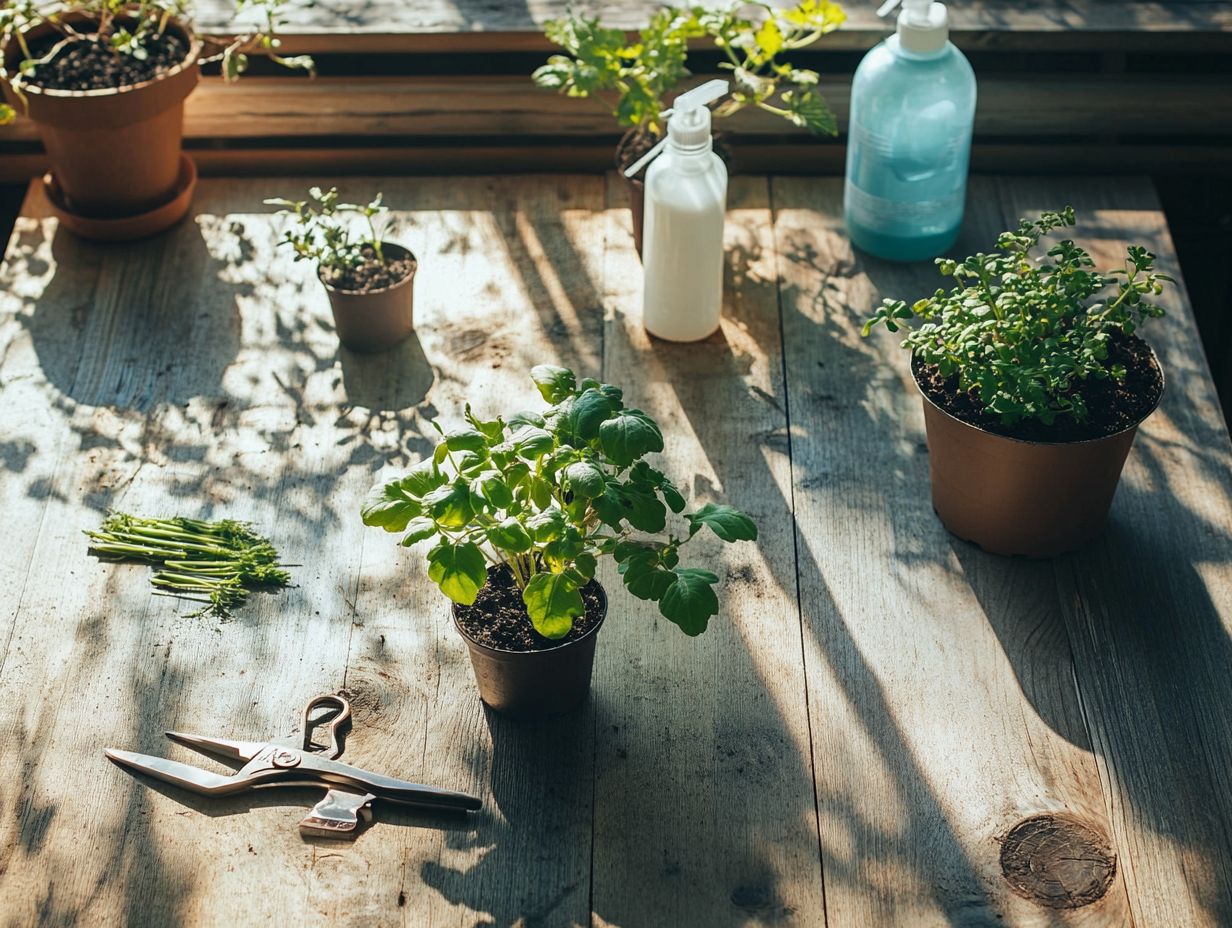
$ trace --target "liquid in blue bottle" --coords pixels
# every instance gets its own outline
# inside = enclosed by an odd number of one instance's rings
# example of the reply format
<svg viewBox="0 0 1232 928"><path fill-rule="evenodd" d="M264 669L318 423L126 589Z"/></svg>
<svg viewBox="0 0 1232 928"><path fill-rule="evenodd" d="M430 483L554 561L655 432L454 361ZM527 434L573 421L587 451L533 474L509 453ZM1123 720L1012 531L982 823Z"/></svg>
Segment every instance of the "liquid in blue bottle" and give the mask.
<svg viewBox="0 0 1232 928"><path fill-rule="evenodd" d="M963 218L976 97L975 77L967 58L948 40L948 14L944 4L927 0L903 0L896 33L875 47L861 61L853 80L844 198L845 224L851 241L862 250L886 259L908 261L934 258L948 249L957 238ZM892 10L899 0L889 0L881 12Z"/></svg>

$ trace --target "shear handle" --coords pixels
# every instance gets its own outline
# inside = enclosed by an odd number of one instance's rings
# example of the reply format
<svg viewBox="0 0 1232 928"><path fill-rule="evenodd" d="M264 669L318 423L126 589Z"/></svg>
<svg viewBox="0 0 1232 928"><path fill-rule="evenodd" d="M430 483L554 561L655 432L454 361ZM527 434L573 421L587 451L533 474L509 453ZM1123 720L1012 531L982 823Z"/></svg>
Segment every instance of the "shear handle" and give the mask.
<svg viewBox="0 0 1232 928"><path fill-rule="evenodd" d="M478 810L482 804L480 798L466 793L413 783L371 772L316 754L305 753L297 766L296 777L311 774L322 783L349 787L371 793L380 799L413 805L443 809Z"/></svg>
<svg viewBox="0 0 1232 928"><path fill-rule="evenodd" d="M335 759L341 755L342 751L338 735L343 726L348 723L351 715L351 708L348 700L341 696L333 694L322 694L312 698L305 707L303 715L303 742L302 747L305 752L313 752L330 759ZM329 741L326 750L316 750L312 740L313 727L310 721L310 717L313 711L323 707L327 707L336 710L336 715L329 719L328 729Z"/></svg>

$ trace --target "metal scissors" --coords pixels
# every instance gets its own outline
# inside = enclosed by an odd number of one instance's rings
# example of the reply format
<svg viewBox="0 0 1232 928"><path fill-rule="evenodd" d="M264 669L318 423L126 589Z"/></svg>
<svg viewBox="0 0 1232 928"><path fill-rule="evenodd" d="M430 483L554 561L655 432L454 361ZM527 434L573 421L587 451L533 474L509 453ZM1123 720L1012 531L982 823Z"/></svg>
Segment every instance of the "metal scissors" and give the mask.
<svg viewBox="0 0 1232 928"><path fill-rule="evenodd" d="M328 694L316 696L305 706L303 740L293 738L269 742L236 741L168 731L165 736L200 753L229 760L244 761L244 765L230 776L207 771L169 759L108 748L105 755L116 764L204 796L226 796L256 788L278 786L324 786L328 792L299 825L304 835L355 838L361 814L365 821L371 818L371 803L377 799L439 810L475 811L481 807L481 798L468 794L409 782L367 771L337 760L342 751L337 734L352 712L348 701L340 696ZM320 748L312 743L311 712L324 708L334 709L338 713L329 720L329 744Z"/></svg>

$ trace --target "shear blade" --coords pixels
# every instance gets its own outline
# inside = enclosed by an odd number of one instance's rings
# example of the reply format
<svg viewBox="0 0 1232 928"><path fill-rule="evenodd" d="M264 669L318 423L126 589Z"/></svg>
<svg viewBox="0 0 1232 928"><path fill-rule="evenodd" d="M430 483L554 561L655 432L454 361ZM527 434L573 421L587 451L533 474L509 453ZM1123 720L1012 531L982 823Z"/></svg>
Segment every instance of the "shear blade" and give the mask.
<svg viewBox="0 0 1232 928"><path fill-rule="evenodd" d="M250 760L267 745L263 742L249 742L215 738L193 734L166 730L165 734L169 739L203 754L245 761Z"/></svg>
<svg viewBox="0 0 1232 928"><path fill-rule="evenodd" d="M230 786L232 778L196 768L186 764L163 758L108 748L105 752L107 757L117 764L159 780L194 792L210 794Z"/></svg>

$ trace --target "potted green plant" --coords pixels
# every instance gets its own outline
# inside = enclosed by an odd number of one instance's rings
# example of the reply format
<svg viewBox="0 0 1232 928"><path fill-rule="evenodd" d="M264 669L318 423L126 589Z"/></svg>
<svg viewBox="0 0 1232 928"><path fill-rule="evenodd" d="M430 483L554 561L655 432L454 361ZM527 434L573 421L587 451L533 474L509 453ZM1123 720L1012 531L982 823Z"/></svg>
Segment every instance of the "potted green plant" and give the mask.
<svg viewBox="0 0 1232 928"><path fill-rule="evenodd" d="M380 193L367 205L340 203L337 189L311 188L306 200L268 199L265 204L283 207L279 214L292 219L281 243L294 249L294 261L309 260L316 262L317 274L328 295L339 339L349 349L359 352L376 352L394 347L413 332L413 281L417 266L416 258L406 247L384 239L393 229Z"/></svg>
<svg viewBox="0 0 1232 928"><path fill-rule="evenodd" d="M492 708L511 715L555 714L571 709L587 696L597 634L607 614L607 597L595 577L600 557L613 557L627 590L637 598L658 603L660 613L690 636L702 633L718 608L713 571L679 566L679 548L707 526L725 542L757 539L756 526L746 515L729 506L708 503L690 512L678 487L643 458L664 448L660 428L644 411L623 406L621 389L589 379L578 381L568 369L542 364L530 372L549 408L485 421L466 408L466 426L443 434L434 452L403 476L377 485L362 508L364 523L402 534L404 547L431 538L427 573L453 605L454 623L468 645L481 697ZM668 511L683 515L685 532L664 536Z"/></svg>
<svg viewBox="0 0 1232 928"><path fill-rule="evenodd" d="M1088 253L1068 239L1054 243L1038 259L1031 255L1046 234L1076 223L1072 207L1027 221L998 237L995 251L961 260L937 259L940 272L955 283L911 304L886 299L863 329L883 325L892 332L917 319L901 342L912 354L912 372L923 397L934 508L949 531L994 553L1044 558L1080 548L1101 531L1138 426L1158 406L1165 382L1154 350L1136 334L1143 321L1166 312L1154 299L1172 279L1154 270L1154 255L1141 246L1129 247L1126 267L1099 273Z"/></svg>
<svg viewBox="0 0 1232 928"><path fill-rule="evenodd" d="M55 0L20 0L0 8L0 82L6 102L0 103L0 124L24 114L35 122L52 165L46 181L49 197L63 224L84 237L123 241L159 232L178 221L190 207L196 167L182 152L182 104L198 82L200 65L218 60L225 78L233 81L246 69L250 52L259 51L288 67L312 70L310 57L280 57L274 32L284 0L235 0L237 10L254 9L264 18L264 29L216 42L219 50L207 56L192 26L190 0L83 0L66 3Z"/></svg>
<svg viewBox="0 0 1232 928"><path fill-rule="evenodd" d="M641 252L644 175L627 179L623 173L655 144L665 128L666 97L690 74L686 66L689 40L709 37L725 56L719 67L732 71L732 94L713 111L716 118L728 117L750 105L765 110L817 135L835 135L836 122L821 93L818 72L793 67L781 56L810 46L846 21L842 7L829 0L803 0L787 10L767 3L737 3L717 11L700 6L663 8L631 42L621 30L603 27L598 19L577 11L545 25L545 36L566 53L554 55L531 75L538 86L578 98L602 97L619 126L626 130L616 149L616 166L629 191L636 248Z"/></svg>

